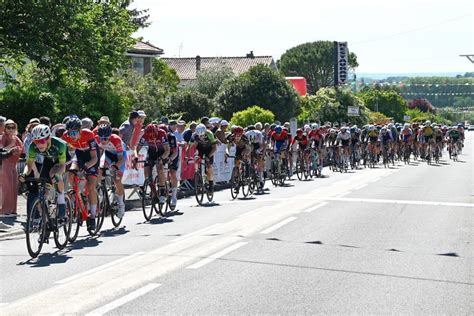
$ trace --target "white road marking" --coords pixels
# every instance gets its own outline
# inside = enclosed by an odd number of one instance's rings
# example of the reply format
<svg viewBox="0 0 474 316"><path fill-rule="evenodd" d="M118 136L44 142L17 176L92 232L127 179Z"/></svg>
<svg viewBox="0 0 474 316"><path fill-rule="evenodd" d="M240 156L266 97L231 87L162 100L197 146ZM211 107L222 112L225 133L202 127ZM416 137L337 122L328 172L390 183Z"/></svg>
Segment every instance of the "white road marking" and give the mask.
<svg viewBox="0 0 474 316"><path fill-rule="evenodd" d="M243 246L249 242L239 242L227 248L226 248L219 252L195 263L195 264L188 266L187 269L197 269L229 253Z"/></svg>
<svg viewBox="0 0 474 316"><path fill-rule="evenodd" d="M173 242L178 242L187 238L195 236L213 229L221 225L220 223L217 223L199 230L192 233L187 234L174 239L169 242L175 243Z"/></svg>
<svg viewBox="0 0 474 316"><path fill-rule="evenodd" d="M267 234L272 232L278 229L286 224L291 222L298 218L295 217L290 217L286 219L260 232L262 234Z"/></svg>
<svg viewBox="0 0 474 316"><path fill-rule="evenodd" d="M102 315L135 299L155 289L162 284L150 283L145 286L134 291L112 302L92 311L92 312L86 314L86 316L98 316Z"/></svg>
<svg viewBox="0 0 474 316"><path fill-rule="evenodd" d="M340 194L335 196L335 198L340 198L353 192L351 191L346 191L348 192L344 192Z"/></svg>
<svg viewBox="0 0 474 316"><path fill-rule="evenodd" d="M336 201L355 202L379 203L403 204L421 205L442 206L465 207L474 208L474 204L470 203L445 202L437 201L428 201L406 200L400 200L380 199L358 198L340 198L336 197L334 198L326 198L326 200Z"/></svg>
<svg viewBox="0 0 474 316"><path fill-rule="evenodd" d="M358 186L352 189L355 190L359 190L367 186L369 184L365 183L367 184L363 184Z"/></svg>
<svg viewBox="0 0 474 316"><path fill-rule="evenodd" d="M96 267L74 275L64 279L54 282L56 284L62 284L67 283L71 281L76 280L84 276L87 276L93 273L112 267L114 267L122 263L144 254L144 252L137 252L125 257L116 260L108 263L101 266Z"/></svg>
<svg viewBox="0 0 474 316"><path fill-rule="evenodd" d="M9 303L4 302L2 303L0 303L0 307L5 306Z"/></svg>
<svg viewBox="0 0 474 316"><path fill-rule="evenodd" d="M305 213L309 213L326 205L330 203L328 202L325 202L321 203L304 211Z"/></svg>
<svg viewBox="0 0 474 316"><path fill-rule="evenodd" d="M380 178L382 177L378 177L369 181L370 182L376 182L382 179Z"/></svg>

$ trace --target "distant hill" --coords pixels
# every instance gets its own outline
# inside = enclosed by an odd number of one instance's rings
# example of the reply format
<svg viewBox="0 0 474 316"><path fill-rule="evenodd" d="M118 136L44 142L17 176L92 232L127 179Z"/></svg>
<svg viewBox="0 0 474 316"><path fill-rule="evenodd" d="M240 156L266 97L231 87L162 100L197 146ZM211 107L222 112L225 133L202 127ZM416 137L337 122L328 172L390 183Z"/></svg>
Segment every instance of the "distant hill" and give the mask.
<svg viewBox="0 0 474 316"><path fill-rule="evenodd" d="M463 75L466 73L464 72L455 72L433 73L360 73L356 72L357 78L359 79L364 78L368 78L378 80L385 79L389 77L455 77L458 75Z"/></svg>

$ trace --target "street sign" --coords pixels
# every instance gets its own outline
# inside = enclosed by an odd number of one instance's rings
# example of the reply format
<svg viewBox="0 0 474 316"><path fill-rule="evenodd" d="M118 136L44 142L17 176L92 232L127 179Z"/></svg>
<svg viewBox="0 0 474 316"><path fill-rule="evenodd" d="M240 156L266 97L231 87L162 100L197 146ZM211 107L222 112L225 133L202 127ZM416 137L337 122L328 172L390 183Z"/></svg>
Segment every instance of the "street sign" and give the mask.
<svg viewBox="0 0 474 316"><path fill-rule="evenodd" d="M290 132L293 137L296 136L297 124L297 119L293 117L293 118L290 119Z"/></svg>
<svg viewBox="0 0 474 316"><path fill-rule="evenodd" d="M404 120L406 121L408 121L412 118L410 116L406 115L404 115Z"/></svg>
<svg viewBox="0 0 474 316"><path fill-rule="evenodd" d="M348 116L359 116L359 107L356 107L348 106L348 113L347 111Z"/></svg>

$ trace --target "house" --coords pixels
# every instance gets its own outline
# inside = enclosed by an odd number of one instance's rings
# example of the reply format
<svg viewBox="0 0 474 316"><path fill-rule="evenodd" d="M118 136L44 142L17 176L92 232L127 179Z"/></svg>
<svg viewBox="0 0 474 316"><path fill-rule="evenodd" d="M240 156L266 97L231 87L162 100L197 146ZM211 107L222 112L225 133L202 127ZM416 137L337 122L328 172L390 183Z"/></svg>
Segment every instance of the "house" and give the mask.
<svg viewBox="0 0 474 316"><path fill-rule="evenodd" d="M243 57L200 57L200 56L185 58L165 58L167 57L160 58L164 61L173 69L177 72L177 74L180 79L180 86L187 86L192 84L195 82L197 74L200 70L209 69L225 66L229 67L235 75L239 75L247 71L252 67L261 64L268 66L273 69L277 69L276 64L272 56L254 56L253 51Z"/></svg>
<svg viewBox="0 0 474 316"><path fill-rule="evenodd" d="M163 49L157 47L153 45L148 42L137 41L133 48L128 49L126 53L127 56L131 57L132 63L131 65L132 69L136 70L139 74L143 75L147 74L151 72L154 58L158 57L164 53Z"/></svg>

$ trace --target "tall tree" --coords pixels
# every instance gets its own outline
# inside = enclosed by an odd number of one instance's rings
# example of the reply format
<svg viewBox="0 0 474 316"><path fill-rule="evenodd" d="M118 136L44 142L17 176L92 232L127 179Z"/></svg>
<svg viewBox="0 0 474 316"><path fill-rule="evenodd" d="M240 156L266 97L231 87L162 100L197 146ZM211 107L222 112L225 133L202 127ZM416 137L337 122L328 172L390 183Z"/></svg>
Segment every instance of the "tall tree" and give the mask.
<svg viewBox="0 0 474 316"><path fill-rule="evenodd" d="M364 102L367 107L372 111L376 111L381 113L389 117L394 118L398 122L402 122L407 106L406 102L400 94L396 90L388 89L368 88L362 90L358 95Z"/></svg>
<svg viewBox="0 0 474 316"><path fill-rule="evenodd" d="M211 99L215 97L220 87L224 81L233 77L234 75L232 69L224 64L223 64L213 68L209 68L201 70L197 74L196 83L196 87L198 91L206 95Z"/></svg>
<svg viewBox="0 0 474 316"><path fill-rule="evenodd" d="M36 63L39 68L47 72L52 82L58 80L65 75L74 75L90 81L102 82L111 76L115 70L126 62L125 50L135 43L131 35L140 27L146 25L147 17L144 11L128 10L131 0L75 1L49 1L7 0L0 2L0 10L2 14L0 21L0 62L3 77L8 75L8 71L28 60Z"/></svg>
<svg viewBox="0 0 474 316"><path fill-rule="evenodd" d="M246 72L237 77L227 80L222 86L215 98L216 108L217 113L226 119L230 119L235 112L241 111L251 106L256 105L273 112L278 120L287 120L293 116L297 116L300 106L300 102L297 93L284 77L276 71L264 65L258 65L251 68Z"/></svg>
<svg viewBox="0 0 474 316"><path fill-rule="evenodd" d="M286 76L302 76L306 78L308 87L308 91L311 95L315 93L321 88L333 85L334 81L334 54L332 41L318 41L301 44L286 51L281 57L278 63L280 69ZM349 53L349 67L353 69L358 66L357 57L354 53Z"/></svg>

